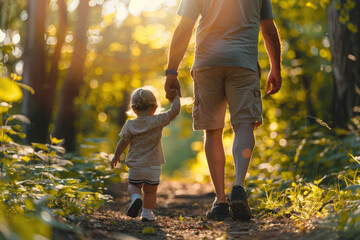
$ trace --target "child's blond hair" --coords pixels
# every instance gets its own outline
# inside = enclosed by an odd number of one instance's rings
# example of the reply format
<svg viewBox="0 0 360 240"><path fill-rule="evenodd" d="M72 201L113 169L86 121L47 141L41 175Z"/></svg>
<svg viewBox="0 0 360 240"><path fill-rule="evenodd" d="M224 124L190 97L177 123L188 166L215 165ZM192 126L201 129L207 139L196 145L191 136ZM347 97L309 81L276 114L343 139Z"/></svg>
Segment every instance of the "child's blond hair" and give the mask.
<svg viewBox="0 0 360 240"><path fill-rule="evenodd" d="M132 93L131 98L130 105L132 110L146 110L151 107L158 107L157 99L156 98L153 92L148 88L146 88L142 87L137 89Z"/></svg>

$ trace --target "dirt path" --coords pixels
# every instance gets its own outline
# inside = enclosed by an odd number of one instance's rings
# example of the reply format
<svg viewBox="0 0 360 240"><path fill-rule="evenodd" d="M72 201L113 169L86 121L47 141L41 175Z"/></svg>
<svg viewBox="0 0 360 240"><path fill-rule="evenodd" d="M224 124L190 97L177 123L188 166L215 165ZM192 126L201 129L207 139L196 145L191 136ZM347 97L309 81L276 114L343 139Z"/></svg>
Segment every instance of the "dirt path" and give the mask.
<svg viewBox="0 0 360 240"><path fill-rule="evenodd" d="M139 218L133 219L127 217L125 213L129 203L126 184L118 184L110 189L114 196L114 202L108 204L95 213L91 219L81 225L88 233L85 239L124 239L126 240L137 239L234 239L323 239L322 233L311 228L297 227L291 219L285 218L275 218L256 216L249 222L244 222L228 220L222 222L208 221L204 218L205 211L210 207L214 197L212 186L209 184L188 184L170 181L163 181L159 186L157 206L154 211L157 217L155 223L147 223L141 222Z"/></svg>

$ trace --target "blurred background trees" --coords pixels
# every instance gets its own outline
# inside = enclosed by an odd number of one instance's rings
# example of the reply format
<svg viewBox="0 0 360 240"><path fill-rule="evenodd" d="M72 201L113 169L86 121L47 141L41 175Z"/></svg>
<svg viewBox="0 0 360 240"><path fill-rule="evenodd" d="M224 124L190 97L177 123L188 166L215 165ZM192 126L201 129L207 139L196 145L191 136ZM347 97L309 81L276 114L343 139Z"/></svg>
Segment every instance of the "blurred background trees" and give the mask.
<svg viewBox="0 0 360 240"><path fill-rule="evenodd" d="M87 43L86 38L87 21L88 17L89 5L87 1L79 1L78 14L75 25L74 36L75 40L73 54L71 60L69 69L63 83L59 108L55 123L54 135L58 138L65 139L65 148L69 151L73 152L75 150L76 142L76 138L75 123L77 115L76 112L75 99L79 94L83 82L84 74L84 65L87 51L86 47Z"/></svg>
<svg viewBox="0 0 360 240"><path fill-rule="evenodd" d="M44 37L45 33L46 5L46 0L39 1L31 1L28 3L27 10L28 17L26 26L26 34L24 40L23 75L24 83L32 87L36 91L36 95L26 91L24 93L23 107L22 112L31 120L31 125L26 125L24 130L27 135L28 142L45 142L48 134L45 124L47 118L46 113L52 110L46 105L48 98L47 92L52 91L49 89L50 85L48 79L46 78L45 65L45 56L46 52L44 50L46 45ZM10 10L14 7L12 1L7 1L8 7Z"/></svg>
<svg viewBox="0 0 360 240"><path fill-rule="evenodd" d="M360 33L359 29L360 23L360 3L353 1L337 1L333 0L328 8L328 17L329 35L331 46L334 88L333 101L333 122L335 126L344 127L347 123L354 115L355 111L358 115L360 111L358 107L360 104L360 63L359 59L360 55Z"/></svg>
<svg viewBox="0 0 360 240"><path fill-rule="evenodd" d="M35 89L35 95L25 90L22 105L15 104L11 111L24 113L32 123L23 127L27 135L27 142L47 142L50 134L65 139L64 145L68 151L80 153L95 151L112 152L118 139L118 134L127 117L128 98L133 89L145 85L151 85L158 90L158 95L164 107L168 104L163 90L164 76L168 48L174 27L179 18L175 15L179 0L38 0L34 1L18 0L2 0L0 4L1 15L0 24L0 75L9 77L13 73L23 78L23 82ZM347 136L357 132L359 120L354 118L359 111L359 43L359 3L353 0L272 0L275 20L279 28L283 46L283 89L273 97L265 95L265 81L269 68L269 61L260 34L259 61L262 70L262 88L264 111L264 125L256 130L256 143L251 174L262 178L281 175L290 178L307 173L317 159L311 159L312 151L322 154L322 158L333 151L341 151L339 159L349 152L355 152L356 146L352 145L341 150L329 148L326 141L336 141L338 135ZM182 177L190 174L200 181L208 179L206 162L202 148L202 132L192 132L191 110L192 104L192 81L189 73L193 60L194 37L179 72L183 97L183 111L176 121L164 130L164 149L167 161L164 171L170 175ZM232 131L228 121L224 136L229 168L232 168L231 153ZM323 168L337 165L336 161L322 163L318 160L316 170L308 176L315 177Z"/></svg>

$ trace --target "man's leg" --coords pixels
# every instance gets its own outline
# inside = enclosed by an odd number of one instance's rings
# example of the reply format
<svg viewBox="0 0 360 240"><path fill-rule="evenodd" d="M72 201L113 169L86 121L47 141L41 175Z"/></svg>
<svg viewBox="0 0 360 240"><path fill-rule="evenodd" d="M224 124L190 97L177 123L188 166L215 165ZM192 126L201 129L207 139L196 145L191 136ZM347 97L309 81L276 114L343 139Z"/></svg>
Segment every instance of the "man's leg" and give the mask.
<svg viewBox="0 0 360 240"><path fill-rule="evenodd" d="M223 129L209 130L205 130L205 151L212 180L215 190L216 194L216 198L213 204L211 209L207 211L206 216L208 219L221 221L224 220L230 216L229 210L229 206L228 201L225 195L224 185L225 155L223 147L222 137Z"/></svg>
<svg viewBox="0 0 360 240"><path fill-rule="evenodd" d="M216 194L216 202L227 202L224 187L224 177L225 159L225 155L223 147L223 143L222 139L223 133L223 129L218 129L214 130L205 130L205 152L208 164L209 169Z"/></svg>
<svg viewBox="0 0 360 240"><path fill-rule="evenodd" d="M233 145L233 155L235 164L235 168L236 178L235 183L230 194L230 204L231 214L234 219L238 219L246 221L251 219L251 211L247 199L247 195L244 186L245 179L254 146L255 142L253 132L254 124L246 123L241 123L233 126L235 137Z"/></svg>
<svg viewBox="0 0 360 240"><path fill-rule="evenodd" d="M235 172L236 174L235 185L239 185L243 187L245 183L245 179L248 168L255 142L253 131L254 129L254 123L240 123L242 124L237 124L233 126L234 131L235 133L235 137L233 145L233 154L235 165Z"/></svg>

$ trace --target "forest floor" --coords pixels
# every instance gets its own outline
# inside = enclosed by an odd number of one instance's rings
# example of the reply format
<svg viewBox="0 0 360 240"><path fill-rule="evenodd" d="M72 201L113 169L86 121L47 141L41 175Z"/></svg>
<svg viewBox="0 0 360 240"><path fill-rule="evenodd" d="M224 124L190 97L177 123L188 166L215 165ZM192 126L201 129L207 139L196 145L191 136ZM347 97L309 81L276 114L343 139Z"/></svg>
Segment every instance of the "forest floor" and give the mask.
<svg viewBox="0 0 360 240"><path fill-rule="evenodd" d="M314 220L309 220L300 224L290 218L284 217L275 217L267 215L255 214L249 222L234 221L230 219L221 222L213 221L208 221L204 216L207 209L210 208L214 197L213 189L211 184L201 184L197 183L191 184L172 181L162 181L159 187L157 204L154 211L156 218L156 222L142 222L139 217L135 219L126 216L126 212L129 202L129 198L127 194L127 184L123 183L116 184L109 189L114 198L112 202L108 203L93 214L91 218L85 222L82 222L81 227L85 233L85 239L103 240L108 239L122 239L126 240L141 239L213 239L291 239L293 240L304 239L318 240L323 239L331 240L336 238L335 234L323 229L317 227L313 224Z"/></svg>

